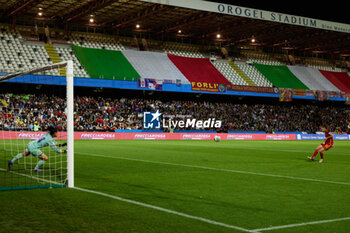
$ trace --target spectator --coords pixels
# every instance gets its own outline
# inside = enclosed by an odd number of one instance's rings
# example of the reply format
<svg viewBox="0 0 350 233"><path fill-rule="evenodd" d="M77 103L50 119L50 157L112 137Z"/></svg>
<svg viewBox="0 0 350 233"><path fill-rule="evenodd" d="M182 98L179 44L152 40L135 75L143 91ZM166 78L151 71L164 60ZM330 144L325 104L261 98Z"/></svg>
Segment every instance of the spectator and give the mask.
<svg viewBox="0 0 350 233"><path fill-rule="evenodd" d="M313 133L318 131L318 126L327 123L333 131L338 127L342 129L349 129L347 120L348 114L344 106L333 106L301 105L297 104L293 105L244 104L200 102L196 101L167 101L143 99L129 99L125 98L117 99L99 97L77 96L75 100L74 112L75 110L74 127L76 131L114 131L118 129L142 129L143 117L143 112L159 110L164 116L172 116L172 120L181 120L185 118L205 120L212 118L223 121L220 132L235 131L263 131L267 132L294 131ZM8 106L0 105L0 128L6 130L40 130L44 130L51 125L60 126L62 130L66 130L65 100L54 96L49 97L45 95L40 96L28 95L0 95L0 99L4 100ZM197 130L194 128L187 128L187 130ZM172 130L179 130L178 127Z"/></svg>

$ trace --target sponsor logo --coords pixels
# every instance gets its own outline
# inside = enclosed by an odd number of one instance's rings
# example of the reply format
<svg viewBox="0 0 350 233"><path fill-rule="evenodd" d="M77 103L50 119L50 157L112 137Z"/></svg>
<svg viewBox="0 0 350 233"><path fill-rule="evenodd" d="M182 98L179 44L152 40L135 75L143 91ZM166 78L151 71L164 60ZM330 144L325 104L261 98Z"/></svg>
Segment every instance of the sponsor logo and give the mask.
<svg viewBox="0 0 350 233"><path fill-rule="evenodd" d="M134 139L147 139L151 140L154 139L152 140L159 139L166 139L166 135L164 134L135 134Z"/></svg>
<svg viewBox="0 0 350 233"><path fill-rule="evenodd" d="M290 136L287 134L281 134L277 135L273 134L267 134L266 136L266 140L286 140L290 139Z"/></svg>
<svg viewBox="0 0 350 233"><path fill-rule="evenodd" d="M182 139L197 140L209 140L211 139L211 135L209 134L183 134Z"/></svg>
<svg viewBox="0 0 350 233"><path fill-rule="evenodd" d="M234 135L230 134L228 135L227 136L227 140L251 140L253 139L253 135L251 134L242 134Z"/></svg>
<svg viewBox="0 0 350 233"><path fill-rule="evenodd" d="M143 119L143 128L146 129L160 129L161 127L161 114L158 110L155 112L144 112Z"/></svg>
<svg viewBox="0 0 350 233"><path fill-rule="evenodd" d="M100 140L109 139L115 139L115 134L113 133L83 133L82 135L81 133L80 139L102 139Z"/></svg>
<svg viewBox="0 0 350 233"><path fill-rule="evenodd" d="M226 92L226 86L223 84L212 83L200 82L191 82L191 89L194 91L202 91L215 92L219 92L223 93Z"/></svg>
<svg viewBox="0 0 350 233"><path fill-rule="evenodd" d="M45 132L36 133L34 132L21 132L23 133L19 133L17 137L19 139L37 139L41 137L41 136L45 134Z"/></svg>

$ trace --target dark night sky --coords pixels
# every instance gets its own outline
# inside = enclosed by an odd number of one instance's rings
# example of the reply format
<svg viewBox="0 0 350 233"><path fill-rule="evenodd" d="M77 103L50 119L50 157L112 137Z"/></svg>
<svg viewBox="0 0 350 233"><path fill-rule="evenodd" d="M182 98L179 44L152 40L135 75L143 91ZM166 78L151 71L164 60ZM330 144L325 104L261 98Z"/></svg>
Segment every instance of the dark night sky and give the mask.
<svg viewBox="0 0 350 233"><path fill-rule="evenodd" d="M324 1L327 3L323 5L322 1L318 1L318 4L311 1L300 1L289 0L268 2L266 1L254 1L232 0L206 0L213 2L218 2L230 4L238 6L253 8L257 9L277 12L282 13L290 14L312 18L338 22L350 24L350 11L347 3L347 6L345 1Z"/></svg>

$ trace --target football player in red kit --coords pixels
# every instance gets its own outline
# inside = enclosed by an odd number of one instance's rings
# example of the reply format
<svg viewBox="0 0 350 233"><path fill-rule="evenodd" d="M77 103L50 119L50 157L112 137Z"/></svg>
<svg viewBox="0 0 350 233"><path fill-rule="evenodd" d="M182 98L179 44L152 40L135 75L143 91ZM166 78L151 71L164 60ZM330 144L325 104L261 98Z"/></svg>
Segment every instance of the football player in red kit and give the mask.
<svg viewBox="0 0 350 233"><path fill-rule="evenodd" d="M320 128L322 132L325 132L325 142L320 144L316 149L312 157L307 157L311 160L314 161L314 158L318 155L316 154L320 153L321 158L319 161L321 164L323 161L323 152L329 150L330 148L334 148L333 143L333 136L330 132L330 130L323 126L320 127Z"/></svg>

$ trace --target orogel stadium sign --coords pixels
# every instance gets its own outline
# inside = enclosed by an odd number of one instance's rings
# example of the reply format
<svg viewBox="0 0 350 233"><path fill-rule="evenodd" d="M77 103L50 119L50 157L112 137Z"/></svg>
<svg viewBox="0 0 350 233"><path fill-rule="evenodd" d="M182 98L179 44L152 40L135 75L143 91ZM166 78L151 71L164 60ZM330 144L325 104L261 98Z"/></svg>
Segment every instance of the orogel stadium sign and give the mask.
<svg viewBox="0 0 350 233"><path fill-rule="evenodd" d="M294 25L307 27L335 31L339 32L350 33L350 25L342 23L334 22L323 20L287 14L274 12L239 6L228 4L197 0L138 0L141 1L162 4L173 6L186 8L204 11L217 13L249 18L274 22Z"/></svg>
<svg viewBox="0 0 350 233"><path fill-rule="evenodd" d="M198 120L194 118L186 118L186 117L182 120L174 120L172 116L167 119L161 117L162 114L157 110L156 112L144 112L143 119L143 128L146 129L150 129L173 128L182 128L184 129L188 128L203 129L212 129L221 128L222 124L222 120L216 120L215 118L211 118L204 120Z"/></svg>

